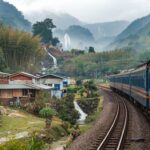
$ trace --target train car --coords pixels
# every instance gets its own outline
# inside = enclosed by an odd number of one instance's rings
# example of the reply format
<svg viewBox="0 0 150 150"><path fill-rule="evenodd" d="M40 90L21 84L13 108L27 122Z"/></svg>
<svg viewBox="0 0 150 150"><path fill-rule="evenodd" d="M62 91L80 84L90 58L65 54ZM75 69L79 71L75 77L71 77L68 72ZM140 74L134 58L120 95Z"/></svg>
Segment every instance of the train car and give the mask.
<svg viewBox="0 0 150 150"><path fill-rule="evenodd" d="M139 66L135 69L129 70L130 71L125 71L119 74L109 76L110 83L110 87L127 95L131 98L129 99L133 99L135 103L137 103L145 109L150 111L150 61L146 62L146 63Z"/></svg>
<svg viewBox="0 0 150 150"><path fill-rule="evenodd" d="M127 94L130 94L129 79L130 73L128 72L122 72L119 74L109 76L110 83L110 87L113 89L115 89L119 91L122 91Z"/></svg>
<svg viewBox="0 0 150 150"><path fill-rule="evenodd" d="M130 72L126 72L122 74L122 92L129 96L131 95L130 81Z"/></svg>
<svg viewBox="0 0 150 150"><path fill-rule="evenodd" d="M115 75L111 75L108 77L109 81L110 88L115 88Z"/></svg>
<svg viewBox="0 0 150 150"><path fill-rule="evenodd" d="M139 104L145 108L146 108L150 107L147 105L149 105L148 88L147 80L148 76L147 69L148 71L147 65L143 65L145 66L142 66L138 68L131 72L130 79L131 96L134 100L134 101L139 103Z"/></svg>

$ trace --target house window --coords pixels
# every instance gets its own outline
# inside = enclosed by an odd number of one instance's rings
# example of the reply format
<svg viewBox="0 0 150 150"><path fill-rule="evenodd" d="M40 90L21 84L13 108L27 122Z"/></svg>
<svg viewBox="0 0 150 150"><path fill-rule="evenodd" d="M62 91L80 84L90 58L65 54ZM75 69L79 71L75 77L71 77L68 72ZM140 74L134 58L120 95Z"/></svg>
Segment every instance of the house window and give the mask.
<svg viewBox="0 0 150 150"><path fill-rule="evenodd" d="M34 90L29 90L30 96L30 97L34 98L36 95L36 91Z"/></svg>
<svg viewBox="0 0 150 150"><path fill-rule="evenodd" d="M28 96L28 90L27 89L23 89L22 92L23 97L24 96Z"/></svg>
<svg viewBox="0 0 150 150"><path fill-rule="evenodd" d="M54 84L54 89L56 90L60 90L60 84Z"/></svg>
<svg viewBox="0 0 150 150"><path fill-rule="evenodd" d="M52 87L52 84L47 84L48 86Z"/></svg>

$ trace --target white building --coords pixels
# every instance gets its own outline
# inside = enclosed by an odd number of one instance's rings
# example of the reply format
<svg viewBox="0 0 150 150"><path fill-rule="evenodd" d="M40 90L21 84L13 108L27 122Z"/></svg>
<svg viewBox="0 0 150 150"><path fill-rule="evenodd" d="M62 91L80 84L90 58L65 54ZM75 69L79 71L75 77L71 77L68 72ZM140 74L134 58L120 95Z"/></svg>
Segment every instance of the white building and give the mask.
<svg viewBox="0 0 150 150"><path fill-rule="evenodd" d="M64 93L64 87L63 83L64 81L64 77L63 77L56 75L52 74L48 74L48 75L41 76L39 79L40 84L43 84L51 87L53 88L49 91L51 91L51 95L52 97L54 96L58 98L59 98L63 97Z"/></svg>

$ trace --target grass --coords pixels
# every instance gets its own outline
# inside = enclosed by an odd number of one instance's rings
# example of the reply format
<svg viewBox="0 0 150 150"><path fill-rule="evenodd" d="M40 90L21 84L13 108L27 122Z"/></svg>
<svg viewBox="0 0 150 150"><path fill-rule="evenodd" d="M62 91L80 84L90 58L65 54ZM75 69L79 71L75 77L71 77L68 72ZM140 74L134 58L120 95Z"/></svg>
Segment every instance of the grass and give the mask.
<svg viewBox="0 0 150 150"><path fill-rule="evenodd" d="M81 95L78 91L75 95L75 100L77 100L81 99Z"/></svg>
<svg viewBox="0 0 150 150"><path fill-rule="evenodd" d="M79 127L82 135L84 133L87 131L92 128L92 124L83 124L85 125L80 125Z"/></svg>
<svg viewBox="0 0 150 150"><path fill-rule="evenodd" d="M39 131L45 127L45 120L41 118L37 117L34 116L28 113L17 110L17 113L22 116L16 116L2 115L1 118L0 136L0 137L9 136L11 135L12 136L20 132L26 131L30 133L32 133L34 131Z"/></svg>

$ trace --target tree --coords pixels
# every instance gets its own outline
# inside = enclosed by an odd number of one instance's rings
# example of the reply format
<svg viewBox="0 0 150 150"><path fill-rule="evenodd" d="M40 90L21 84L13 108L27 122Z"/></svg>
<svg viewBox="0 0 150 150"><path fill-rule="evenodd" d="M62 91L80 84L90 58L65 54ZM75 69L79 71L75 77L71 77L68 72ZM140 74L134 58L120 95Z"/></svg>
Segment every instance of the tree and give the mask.
<svg viewBox="0 0 150 150"><path fill-rule="evenodd" d="M53 37L52 44L54 46L55 46L59 43L61 42L59 40L56 36L54 39Z"/></svg>
<svg viewBox="0 0 150 150"><path fill-rule="evenodd" d="M88 80L90 81L87 81L83 84L84 90L87 94L87 97L92 97L96 95L97 95L97 88L93 80Z"/></svg>
<svg viewBox="0 0 150 150"><path fill-rule="evenodd" d="M11 70L12 72L17 71L27 71L29 72L34 71L32 72L37 71L38 67L39 67L42 59L44 55L44 52L42 48L41 47L41 39L37 36L33 37L32 34L8 27L2 26L0 26L0 46L1 50L0 55L3 56L3 61L5 61L5 70L7 70L7 68L11 68Z"/></svg>
<svg viewBox="0 0 150 150"><path fill-rule="evenodd" d="M46 18L48 19L43 20L45 21L38 22L34 24L33 23L32 31L34 36L38 35L42 38L42 42L46 43L50 43L55 45L60 41L56 38L53 38L53 35L52 30L57 27L53 24L52 19Z"/></svg>
<svg viewBox="0 0 150 150"><path fill-rule="evenodd" d="M3 52L1 48L0 49L0 70L4 70L6 66Z"/></svg>
<svg viewBox="0 0 150 150"><path fill-rule="evenodd" d="M79 115L78 111L75 110L74 103L73 104L74 98L74 94L69 93L67 96L60 100L54 101L53 104L55 106L53 106L56 110L58 112L58 116L64 121L67 121L71 123L71 124L75 124L77 120L78 118L79 120Z"/></svg>
<svg viewBox="0 0 150 150"><path fill-rule="evenodd" d="M95 53L95 51L94 47L90 46L88 52L91 53Z"/></svg>
<svg viewBox="0 0 150 150"><path fill-rule="evenodd" d="M46 108L42 108L39 113L42 117L46 118L46 128L50 127L51 123L51 120L54 115L56 115L56 111L53 109L49 107L44 107Z"/></svg>

